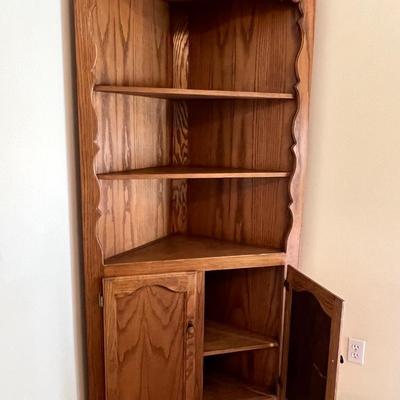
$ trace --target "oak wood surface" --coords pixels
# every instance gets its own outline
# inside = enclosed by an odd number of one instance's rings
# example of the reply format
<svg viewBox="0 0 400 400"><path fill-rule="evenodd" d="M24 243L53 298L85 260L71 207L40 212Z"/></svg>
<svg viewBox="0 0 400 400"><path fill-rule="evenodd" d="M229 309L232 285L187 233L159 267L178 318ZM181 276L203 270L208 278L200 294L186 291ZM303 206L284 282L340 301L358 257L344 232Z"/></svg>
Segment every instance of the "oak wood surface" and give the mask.
<svg viewBox="0 0 400 400"><path fill-rule="evenodd" d="M279 179L258 178L256 179L230 179L208 180L188 180L188 234L210 237L249 245L284 249L287 234L290 228L290 222L288 206L289 202L288 183L286 179Z"/></svg>
<svg viewBox="0 0 400 400"><path fill-rule="evenodd" d="M233 178L285 178L290 176L290 172L274 172L258 170L251 170L236 168L220 168L177 166L166 166L164 167L156 167L126 171L108 173L106 174L99 174L98 178L102 180L115 180L138 179L188 179Z"/></svg>
<svg viewBox="0 0 400 400"><path fill-rule="evenodd" d="M189 73L189 46L188 15L184 7L178 7L170 6L173 49L173 88L184 89L188 88ZM172 146L172 165L177 166L185 166L190 164L189 151L188 147L189 143L188 106L186 100L177 100L173 102ZM183 234L187 232L187 182L185 178L180 180L173 180L171 183L171 233L181 233Z"/></svg>
<svg viewBox="0 0 400 400"><path fill-rule="evenodd" d="M201 100L188 102L189 124L190 135L189 148L190 162L194 165L257 169L273 171L294 171L294 157L290 150L293 144L292 131L292 125L297 107L296 102L259 100L255 101L244 100L224 101Z"/></svg>
<svg viewBox="0 0 400 400"><path fill-rule="evenodd" d="M290 191L291 201L290 208L293 222L287 242L288 264L299 268L299 260L300 240L303 216L304 196L304 191L306 175L307 146L308 142L309 107L310 103L312 66L313 60L314 36L315 12L315 0L292 0L297 6L301 17L298 20L299 30L301 37L301 44L295 64L297 80L296 86L297 100L297 112L293 124L293 136L294 144L292 150L295 160L296 167L290 185Z"/></svg>
<svg viewBox="0 0 400 400"><path fill-rule="evenodd" d="M307 391L311 400L322 398L326 400L334 400L336 396L336 385L339 350L341 319L344 301L289 265L287 276L287 287L285 303L285 317L283 343L282 380L283 384L280 396L280 400L286 400L288 393L298 392L298 396L308 383ZM312 298L318 303L320 310L316 310L312 308L298 309L304 316L311 313L314 319L314 323L309 321L308 325L300 323L293 324L294 299L297 294L305 294ZM297 365L291 366L288 362L297 362L303 360L302 365L308 372L308 364L312 363L312 369L317 371L316 377L324 379L323 393L315 394L320 384L313 380L311 375L306 382L301 376L298 380L298 374L294 377L289 374L291 368L298 368ZM317 345L317 338L326 348L318 347L318 352L314 356L311 351L303 354L308 344L310 348ZM327 365L322 366L317 364L321 361L321 355L323 351L327 353L326 361ZM326 324L323 323L323 316L329 320L328 331L324 330ZM302 348L289 348L300 343ZM304 302L298 304L305 306L310 303ZM308 337L298 340L305 333ZM327 341L324 337L327 333ZM296 342L292 338L297 338ZM320 337L324 338L322 342Z"/></svg>
<svg viewBox="0 0 400 400"><path fill-rule="evenodd" d="M237 378L217 373L208 373L205 378L205 382L203 400L226 400L230 399L235 400L276 400L276 396L268 394L251 386L241 382Z"/></svg>
<svg viewBox="0 0 400 400"><path fill-rule="evenodd" d="M302 214L314 15L314 0L262 0L206 2L168 2L161 0L75 0L82 194L82 205L89 400L105 400L102 318L98 300L103 275L108 277L192 270L200 271L234 269L283 265L289 260L296 267ZM98 180L97 175L155 167L163 165L253 169L273 172L292 171L293 176L289 186L286 179L236 179L168 180L160 179ZM230 375L271 387L278 371L277 348L222 355L221 368ZM196 356L195 399L200 399L202 354ZM186 248L177 250L178 240L170 244L170 233L205 236L201 242L184 235L181 243ZM267 298L274 288L279 291L279 272L272 273L267 288ZM197 328L196 349L202 348L201 325ZM198 295L200 300L204 273L198 273ZM198 304L197 313L201 320L202 306ZM272 302L274 310L280 303L279 299ZM257 282L250 283L259 294ZM218 239L229 240L222 246ZM165 292L157 286L155 293ZM231 302L241 298L233 295Z"/></svg>
<svg viewBox="0 0 400 400"><path fill-rule="evenodd" d="M183 274L171 274L108 279L104 280L104 293L105 297L104 308L106 386L107 399L118 400L166 399L173 400L195 400L196 380L199 375L197 371L196 348L198 343L196 339L197 326L200 322L198 314L197 277L195 273L185 273Z"/></svg>
<svg viewBox="0 0 400 400"><path fill-rule="evenodd" d="M98 305L99 294L101 290L103 270L102 265L102 253L97 241L96 224L98 218L97 207L99 200L99 189L93 169L93 162L97 150L95 144L96 124L96 114L92 104L92 89L95 82L95 78L92 72L96 57L96 50L91 37L90 18L96 4L96 0L74 0L76 53L77 70L76 68L78 98L79 140L81 183L82 237L84 280L86 352L86 363L88 394L89 400L105 400L104 379L104 366L102 318L102 313Z"/></svg>
<svg viewBox="0 0 400 400"><path fill-rule="evenodd" d="M170 186L167 180L142 180L134 181L126 180L122 181L115 180L111 181L99 181L101 199L98 207L101 215L97 225L97 234L102 247L103 256L107 258L141 246L149 242L162 238L169 234L170 225L169 221L170 209Z"/></svg>
<svg viewBox="0 0 400 400"><path fill-rule="evenodd" d="M279 346L278 342L275 340L248 330L240 329L228 325L213 321L207 320L205 322L204 345L204 356L212 356L222 354L238 352L271 348L275 348Z"/></svg>
<svg viewBox="0 0 400 400"><path fill-rule="evenodd" d="M110 258L105 260L105 274L109 276L117 276L142 273L176 271L181 271L187 269L205 270L235 268L240 268L246 266L266 266L281 265L285 263L285 254L277 249L243 245L235 243L201 237L195 237L183 235L172 235L141 247Z"/></svg>
<svg viewBox="0 0 400 400"><path fill-rule="evenodd" d="M152 97L162 99L206 99L204 98L216 99L282 99L290 100L294 99L293 93L264 92L217 90L188 89L176 88L152 87L121 86L105 85L97 85L94 90L98 92L109 93L122 94L134 96Z"/></svg>
<svg viewBox="0 0 400 400"><path fill-rule="evenodd" d="M290 2L280 1L250 0L233 0L229 1L216 1L194 2L191 9L189 29L190 41L190 88L197 89L267 92L291 93L296 82L295 67L296 58L299 48L299 34L297 24L297 10Z"/></svg>
<svg viewBox="0 0 400 400"><path fill-rule="evenodd" d="M247 330L278 341L281 333L284 271L284 267L271 267L269 268L232 270L224 271L214 271L206 273L205 297L205 320L211 320L241 329ZM276 385L279 374L279 348L274 347L266 350L261 350L228 354L215 358L213 367L238 379L266 390L276 390Z"/></svg>
<svg viewBox="0 0 400 400"><path fill-rule="evenodd" d="M172 82L172 44L170 40L170 20L168 3L157 0L136 0L132 2L117 0L111 3L107 0L96 0L92 14L87 16L92 35L86 38L87 42L94 41L97 56L94 71L95 83L124 85L155 86L170 86ZM170 162L172 106L165 100L94 93L93 100L98 121L96 141L99 151L95 159L95 172L100 174L120 170L150 167L159 164L165 164ZM164 182L142 181L100 183L101 197L99 207L101 215L97 228L97 233L104 257L108 257L136 247L157 239L169 233L170 216L170 185ZM99 202L92 205L97 207Z"/></svg>

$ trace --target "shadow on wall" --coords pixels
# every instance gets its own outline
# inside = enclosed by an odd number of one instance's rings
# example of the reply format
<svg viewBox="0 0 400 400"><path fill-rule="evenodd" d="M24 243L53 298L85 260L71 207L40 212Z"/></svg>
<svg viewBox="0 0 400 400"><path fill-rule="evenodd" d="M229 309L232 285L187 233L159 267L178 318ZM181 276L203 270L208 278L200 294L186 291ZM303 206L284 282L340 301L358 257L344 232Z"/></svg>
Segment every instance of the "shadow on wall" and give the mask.
<svg viewBox="0 0 400 400"><path fill-rule="evenodd" d="M83 264L81 245L82 230L80 222L80 190L79 167L78 128L76 94L75 50L73 0L60 0L60 5L62 25L64 86L65 113L67 161L68 179L70 235L71 251L72 310L74 324L73 328L75 353L76 395L76 400L83 400L87 398L86 369L84 353L84 320L83 285L81 269Z"/></svg>

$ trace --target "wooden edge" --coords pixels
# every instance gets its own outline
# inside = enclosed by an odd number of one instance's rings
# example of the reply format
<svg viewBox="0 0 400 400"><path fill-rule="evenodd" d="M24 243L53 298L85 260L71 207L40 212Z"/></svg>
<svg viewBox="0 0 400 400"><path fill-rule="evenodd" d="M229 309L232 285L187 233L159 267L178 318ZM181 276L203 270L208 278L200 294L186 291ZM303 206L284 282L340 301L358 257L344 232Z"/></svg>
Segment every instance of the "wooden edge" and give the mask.
<svg viewBox="0 0 400 400"><path fill-rule="evenodd" d="M94 169L94 159L98 150L94 140L97 133L97 119L92 100L94 81L94 69L96 61L96 51L94 43L91 39L92 33L91 18L96 6L95 0L74 0L75 44L76 44L77 84L79 135L80 165L81 175L86 178L81 180L81 200L82 216L84 276L86 339L86 349L85 356L87 360L86 374L88 381L88 400L105 400L105 394L104 360L103 353L104 349L103 314L98 302L99 295L102 291L103 259L100 246L97 240L96 226L99 215L97 208L100 200L100 195L98 183Z"/></svg>
<svg viewBox="0 0 400 400"><path fill-rule="evenodd" d="M244 179L261 178L287 178L291 176L291 173L287 172L277 172L255 171L235 171L233 168L232 172L226 171L218 172L217 169L213 172L202 172L201 170L197 171L193 167L193 172L161 172L141 170L122 171L99 174L97 175L99 180L128 180L132 179L141 180L151 179L155 180L164 179L227 179L233 179L240 178Z"/></svg>
<svg viewBox="0 0 400 400"><path fill-rule="evenodd" d="M207 259L203 258L178 260L154 261L132 263L120 264L109 264L104 266L104 277L119 277L142 274L170 272L193 271L197 271L202 272L207 271L233 269L254 268L281 266L285 265L286 259L285 253L272 253L274 254L225 257L216 257Z"/></svg>
<svg viewBox="0 0 400 400"><path fill-rule="evenodd" d="M217 90L186 89L182 88L167 88L145 87L122 86L106 85L96 85L93 91L104 93L111 93L136 96L151 97L166 99L177 99L181 98L192 99L203 99L207 98L222 99L249 99L254 100L258 99L285 100L292 100L296 97L290 93L279 93L259 92L239 91Z"/></svg>
<svg viewBox="0 0 400 400"><path fill-rule="evenodd" d="M289 209L292 216L292 226L287 238L286 251L288 255L288 264L298 267L301 229L302 225L304 198L304 192L306 169L310 99L314 38L315 12L315 0L291 0L297 5L300 16L298 23L301 39L301 43L296 62L296 67L297 83L295 87L298 108L293 123L292 133L294 145L292 147L292 151L295 161L295 170L289 185L290 200L291 202Z"/></svg>
<svg viewBox="0 0 400 400"><path fill-rule="evenodd" d="M339 359L339 350L340 336L341 320L343 305L343 300L332 293L297 270L288 265L287 274L287 284L285 296L284 325L282 344L281 377L281 384L279 396L279 400L286 400L286 386L288 370L289 346L290 340L292 296L293 290L300 292L307 292L313 295L320 305L323 311L328 315L331 320L330 342L329 349L329 359L325 400L334 400L336 393L337 368Z"/></svg>
<svg viewBox="0 0 400 400"><path fill-rule="evenodd" d="M197 272L197 319L196 352L197 350L195 368L197 372L196 375L195 399L202 399L203 391L203 383L204 379L203 374L203 367L204 359L203 355L204 345L204 329L205 309L205 272Z"/></svg>

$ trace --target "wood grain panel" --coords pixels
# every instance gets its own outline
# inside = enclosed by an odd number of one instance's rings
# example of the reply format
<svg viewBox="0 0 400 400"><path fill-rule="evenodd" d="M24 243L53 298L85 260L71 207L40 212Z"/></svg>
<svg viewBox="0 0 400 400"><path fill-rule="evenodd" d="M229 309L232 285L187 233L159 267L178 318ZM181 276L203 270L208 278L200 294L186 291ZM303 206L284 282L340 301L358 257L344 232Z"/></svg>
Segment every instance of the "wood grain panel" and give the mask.
<svg viewBox="0 0 400 400"><path fill-rule="evenodd" d="M109 94L97 94L93 97L97 114L98 125L96 143L98 144L99 150L96 156L95 169L98 174L131 169L153 167L170 163L171 142L171 108L166 100L140 98Z"/></svg>
<svg viewBox="0 0 400 400"><path fill-rule="evenodd" d="M96 0L74 0L76 53L77 71L76 69L78 99L77 108L79 116L79 134L81 189L83 269L84 280L85 306L86 366L87 395L89 400L105 400L104 379L104 371L102 313L98 305L99 294L101 290L103 271L101 250L97 242L96 229L96 224L98 217L97 206L99 202L99 190L93 166L94 159L97 149L94 143L97 126L95 111L92 104L92 91L95 81L94 75L92 73L96 58L96 51L91 36L91 14L96 4Z"/></svg>
<svg viewBox="0 0 400 400"><path fill-rule="evenodd" d="M221 180L189 180L188 195L188 233L193 234L258 246L269 246L275 248L284 249L287 232L290 227L290 217L288 207L289 202L287 181L279 179L225 179Z"/></svg>
<svg viewBox="0 0 400 400"><path fill-rule="evenodd" d="M294 160L291 150L293 144L292 125L297 106L294 102L274 101L193 101L188 103L189 109L190 149L190 159L194 165L246 168L264 169L271 171L294 171Z"/></svg>
<svg viewBox="0 0 400 400"><path fill-rule="evenodd" d="M193 3L190 19L190 87L196 89L205 89L291 92L296 82L296 78L294 66L300 43L297 23L297 9L291 2L256 0L234 0L230 1L203 2Z"/></svg>
<svg viewBox="0 0 400 400"><path fill-rule="evenodd" d="M167 101L154 99L134 98L109 94L98 94L93 98L98 116L98 133L96 141L99 147L95 162L96 173L103 173L134 168L143 168L166 164L170 162L170 115L171 111ZM99 208L101 215L97 228L98 236L103 252L103 257L109 257L169 234L170 185L166 182L151 181L141 182L134 181L120 182L113 181L108 183L100 182L101 197Z"/></svg>
<svg viewBox="0 0 400 400"><path fill-rule="evenodd" d="M227 271L207 272L206 277L206 289L205 318L217 321L271 337L279 341L281 331L284 271L283 267L261 269L248 269L233 271ZM214 360L219 371L223 371L242 379L250 384L274 391L279 373L279 350L275 348L250 352L225 355Z"/></svg>
<svg viewBox="0 0 400 400"><path fill-rule="evenodd" d="M105 84L155 86L171 86L172 82L172 47L170 37L169 5L165 2L160 0L117 0L113 1L105 0L97 0L92 21L93 38L97 49L97 55L95 73L97 83Z"/></svg>
<svg viewBox="0 0 400 400"><path fill-rule="evenodd" d="M170 86L172 82L172 45L170 39L169 7L165 2L158 0L117 0L113 2L106 0L97 0L93 13L91 23L97 54L95 73L96 82L104 84L125 84ZM171 105L165 100L142 98L134 98L98 93L94 98L98 120L98 133L96 141L99 148L95 165L97 174L133 168L142 168L167 164L170 160L171 120ZM100 212L103 214L98 224L98 235L105 257L136 247L165 235L169 232L170 189L166 183L154 182L139 183L135 182L117 183L101 184Z"/></svg>
<svg viewBox="0 0 400 400"><path fill-rule="evenodd" d="M197 277L195 273L158 275L127 278L106 279L104 283L105 305L104 309L105 317L106 384L107 398L114 400L155 400L163 398L170 400L195 400L195 395L197 363L196 358L196 330L198 322Z"/></svg>
<svg viewBox="0 0 400 400"><path fill-rule="evenodd" d="M168 181L162 180L155 180L145 181L100 181L101 200L99 206L101 215L97 227L97 234L103 250L103 256L107 258L163 237L169 234L170 223L169 219L170 211L170 187Z"/></svg>
<svg viewBox="0 0 400 400"><path fill-rule="evenodd" d="M191 265L194 269L199 263L206 267L210 264L215 267L215 263L224 263L223 259L244 256L261 256L273 255L278 260L284 259L284 254L273 248L249 246L232 242L218 240L200 237L181 235L171 235L136 249L131 250L113 257L106 259L106 264L123 265L121 264L137 264L148 262L154 265L158 262L169 261L177 263L187 262L187 268ZM212 258L220 259L211 261ZM235 261L240 264L239 260Z"/></svg>
<svg viewBox="0 0 400 400"><path fill-rule="evenodd" d="M306 168L308 137L309 113L311 86L311 80L313 57L314 35L315 7L315 0L291 0L297 4L299 13L302 17L298 19L299 28L302 40L302 44L297 57L295 66L296 70L297 82L296 86L298 110L293 125L293 137L295 145L293 147L293 153L295 157L296 169L290 185L290 193L292 201L290 207L293 219L292 228L287 242L288 264L298 268L299 259L300 239L303 217L304 191L306 175Z"/></svg>
<svg viewBox="0 0 400 400"><path fill-rule="evenodd" d="M188 88L189 70L189 44L188 15L184 7L170 6L171 17L173 48L173 88L184 89ZM186 166L190 164L188 145L189 145L188 108L186 101L173 101L172 153L172 166ZM187 182L185 178L171 181L171 233L187 233Z"/></svg>
<svg viewBox="0 0 400 400"><path fill-rule="evenodd" d="M340 336L341 320L343 305L343 300L338 297L296 270L289 266L287 275L285 315L283 342L282 373L282 389L279 399L284 400L288 397L314 400L318 399L331 400L336 399L336 386ZM300 365L308 379L304 381L304 375L297 372Z"/></svg>
<svg viewBox="0 0 400 400"><path fill-rule="evenodd" d="M170 8L171 28L173 47L173 67L172 71L173 79L173 88L187 89L189 81L189 18L186 6L177 6L171 5Z"/></svg>

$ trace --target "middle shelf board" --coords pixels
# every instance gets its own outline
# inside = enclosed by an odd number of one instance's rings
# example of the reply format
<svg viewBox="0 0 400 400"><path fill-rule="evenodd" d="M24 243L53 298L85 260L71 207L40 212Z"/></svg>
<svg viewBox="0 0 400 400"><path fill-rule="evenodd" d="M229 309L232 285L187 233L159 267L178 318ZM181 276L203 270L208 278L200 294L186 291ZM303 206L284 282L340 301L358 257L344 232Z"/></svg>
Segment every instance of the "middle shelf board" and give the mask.
<svg viewBox="0 0 400 400"><path fill-rule="evenodd" d="M184 271L188 269L201 271L223 269L242 268L250 266L263 267L285 265L286 254L278 249L254 246L209 238L185 235L170 235L145 245L109 258L105 260L105 269L104 273L106 277L119 276L128 276L132 274L172 272Z"/></svg>
<svg viewBox="0 0 400 400"><path fill-rule="evenodd" d="M161 167L156 167L108 173L98 174L98 178L101 180L116 180L139 179L189 179L242 178L285 178L290 177L290 172L274 172L252 169L230 168L191 167L181 166L163 166Z"/></svg>
<svg viewBox="0 0 400 400"><path fill-rule="evenodd" d="M173 88L149 87L118 86L108 85L98 85L93 89L97 92L120 94L136 96L149 97L164 99L182 100L189 99L210 99L219 100L228 99L269 100L291 100L296 97L291 93L272 93L260 92L238 91L216 90L185 89Z"/></svg>
<svg viewBox="0 0 400 400"><path fill-rule="evenodd" d="M279 345L277 341L259 334L246 330L233 327L232 326L213 321L205 321L204 348L204 357L232 353L247 351L266 349L277 348Z"/></svg>

